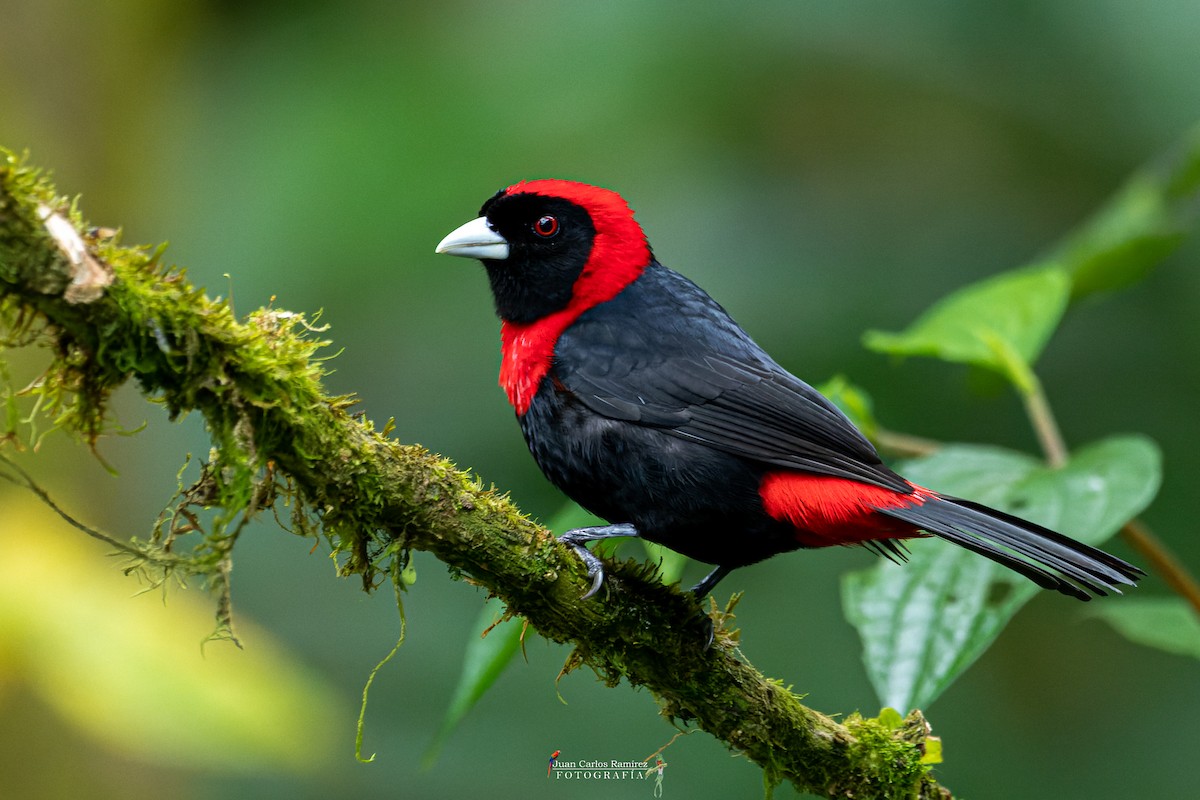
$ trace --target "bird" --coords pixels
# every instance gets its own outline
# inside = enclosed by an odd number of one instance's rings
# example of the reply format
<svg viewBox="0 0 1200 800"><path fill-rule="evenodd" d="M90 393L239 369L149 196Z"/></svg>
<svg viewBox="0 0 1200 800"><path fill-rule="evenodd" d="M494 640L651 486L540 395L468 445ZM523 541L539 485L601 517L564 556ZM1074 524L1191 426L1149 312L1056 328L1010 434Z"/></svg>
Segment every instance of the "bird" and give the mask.
<svg viewBox="0 0 1200 800"><path fill-rule="evenodd" d="M608 524L573 529L558 537L583 559L591 584L584 598L594 595L604 582L604 563L585 546L592 540L637 536L714 567L691 591L703 598L731 571L788 551L857 544L897 561L906 559L905 539L935 536L1004 565L1044 588L1083 600L1135 585L1144 572L1120 558L1012 514L911 483L884 463L873 445L829 399L778 364L701 287L657 260L629 204L613 190L559 178L515 182L486 200L477 217L450 232L435 248L436 253L478 259L486 272L501 327L500 384L512 406L532 456L550 483Z"/></svg>

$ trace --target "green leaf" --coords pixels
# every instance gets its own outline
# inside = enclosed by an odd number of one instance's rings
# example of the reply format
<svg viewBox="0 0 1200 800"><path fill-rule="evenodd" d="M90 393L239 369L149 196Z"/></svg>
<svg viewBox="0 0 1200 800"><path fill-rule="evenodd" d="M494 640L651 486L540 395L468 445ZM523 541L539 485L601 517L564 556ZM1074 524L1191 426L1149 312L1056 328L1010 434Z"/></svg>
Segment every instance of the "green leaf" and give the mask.
<svg viewBox="0 0 1200 800"><path fill-rule="evenodd" d="M1182 598L1174 597L1157 598L1130 598L1118 604L1106 604L1088 609L1087 615L1104 620L1125 637L1136 643L1173 653L1200 659L1200 619L1193 608Z"/></svg>
<svg viewBox="0 0 1200 800"><path fill-rule="evenodd" d="M940 737L930 736L925 739L925 753L921 758L919 763L933 765L943 763L943 749Z"/></svg>
<svg viewBox="0 0 1200 800"><path fill-rule="evenodd" d="M852 423L870 439L874 439L879 427L873 412L873 404L870 396L860 387L851 383L843 375L836 375L824 383L816 387L819 392L831 401L850 419Z"/></svg>
<svg viewBox="0 0 1200 800"><path fill-rule="evenodd" d="M1059 267L1048 265L1007 272L958 290L939 301L900 334L869 330L864 336L865 346L878 352L902 356L929 356L952 362L982 366L1009 376L1011 366L1005 361L1016 355L1026 364L1034 363L1057 325L1066 307L1070 290L1070 279Z"/></svg>
<svg viewBox="0 0 1200 800"><path fill-rule="evenodd" d="M925 708L986 650L1012 616L1040 590L1033 583L993 562L941 540L931 539L910 542L912 556L906 565L882 561L871 568L846 575L843 580L843 603L847 619L856 627L863 642L865 667L883 705L900 709ZM1156 493L1160 479L1160 457L1156 445L1142 436L1108 438L1078 451L1062 469L1051 469L1027 455L992 447L956 445L902 466L901 471L915 482L946 493L966 497L1027 518L1092 545L1100 544L1147 506Z"/></svg>
<svg viewBox="0 0 1200 800"><path fill-rule="evenodd" d="M889 707L884 707L876 719L886 730L893 731L899 729L904 721L904 717L896 709Z"/></svg>
<svg viewBox="0 0 1200 800"><path fill-rule="evenodd" d="M475 626L476 634L468 643L458 684L439 731L424 756L423 765L427 768L435 763L447 739L459 722L495 682L514 657L519 647L524 624L523 619L516 617L497 623L494 608L485 606Z"/></svg>
<svg viewBox="0 0 1200 800"><path fill-rule="evenodd" d="M1138 171L1104 207L1056 246L1050 258L1063 266L1073 279L1072 296L1076 298L1098 292L1119 289L1141 280L1149 271L1177 248L1194 225L1200 204L1200 130L1198 126L1167 159Z"/></svg>

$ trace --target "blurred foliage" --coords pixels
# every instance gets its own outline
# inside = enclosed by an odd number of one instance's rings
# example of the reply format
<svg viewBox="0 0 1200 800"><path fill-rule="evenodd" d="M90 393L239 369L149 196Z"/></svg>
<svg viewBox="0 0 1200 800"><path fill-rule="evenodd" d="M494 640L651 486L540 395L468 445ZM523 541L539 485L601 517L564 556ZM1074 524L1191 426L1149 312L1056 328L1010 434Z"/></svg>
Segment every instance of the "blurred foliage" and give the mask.
<svg viewBox="0 0 1200 800"><path fill-rule="evenodd" d="M282 3L116 0L99 7L74 0L0 1L0 142L55 167L58 185L82 193L96 222L124 225L127 241L171 241L173 258L244 311L278 297L287 308L321 310L343 352L328 379L334 391L359 393L372 417L397 416L397 437L430 445L511 492L523 507L548 518L563 502L535 469L494 380L499 350L485 280L465 267L438 263L431 247L498 187L524 177L560 175L613 186L633 202L661 258L703 284L784 364L812 383L841 372L868 389L887 427L946 440L985 438L1025 451L1033 446L1020 406L1007 395L974 396L955 371L913 360L900 372L857 346L863 329L899 329L937 297L1016 264L1054 260L1053 241L1108 197L1128 173L1195 122L1200 8L1175 2L943 3L690 4ZM371 736L380 757L368 768L352 761L353 723L342 725L338 757L319 777L157 769L94 748L16 684L6 684L0 736L0 794L19 775L24 797L62 797L71 771L59 754L68 741L90 797L316 797L350 793L440 797L511 785L529 797L561 798L566 791L543 776L548 752L581 758L650 753L669 740L640 693L607 690L578 675L553 686L566 653L541 643L529 648L529 666L508 670L450 738L437 769L420 772L421 755L444 714L482 598L417 558L423 581L406 597L410 639L372 691ZM931 721L952 748L938 775L966 796L1187 796L1199 696L1192 661L1130 646L1095 625L1072 625L1078 610L1067 599L1039 598L939 705ZM1039 375L1072 441L1094 441L1114 430L1141 430L1161 444L1168 471L1148 523L1178 546L1185 562L1200 563L1200 541L1178 535L1192 524L1200 445L1194 419L1200 247L1171 239L1171 209L1162 241L1181 249L1116 303L1081 295L1039 362ZM391 598L363 599L350 583L329 581L327 563L254 526L242 537L235 592L243 640L254 650L256 619L351 698L396 632ZM729 592L753 584L738 609L746 653L768 673L787 676L821 708L873 707L873 695L838 604L837 575L868 562L861 553L826 552L780 558L730 576ZM118 480L75 451L46 440L38 479L108 530L141 532L174 490L180 453L208 449L195 419L176 427L151 414L145 435L99 443ZM759 793L761 773L703 737L684 737L667 750L666 792L739 796ZM572 797L619 797L629 786L579 784ZM117 408L133 429L148 416L138 400ZM1123 730L1096 723L1097 700ZM86 638L110 660L120 656L99 637ZM1129 741L1156 742L1129 759Z"/></svg>
<svg viewBox="0 0 1200 800"><path fill-rule="evenodd" d="M827 381L816 386L817 390L834 403L850 419L852 423L870 439L874 440L878 434L879 422L875 417L871 397L860 387L853 384L843 375L837 375Z"/></svg>
<svg viewBox="0 0 1200 800"><path fill-rule="evenodd" d="M1194 658L1200 659L1200 623L1195 612L1182 598L1160 597L1148 598L1131 598L1120 604L1104 605L1088 609L1088 614L1104 620L1131 640L1152 647Z"/></svg>
<svg viewBox="0 0 1200 800"><path fill-rule="evenodd" d="M1136 172L1109 204L1054 250L1051 260L1066 265L1071 272L1073 297L1078 298L1096 292L1115 290L1134 284L1178 246L1193 228L1200 213L1200 126L1195 126L1184 140L1154 163Z"/></svg>
<svg viewBox="0 0 1200 800"><path fill-rule="evenodd" d="M485 605L480 614L472 639L468 642L459 683L451 700L441 727L425 755L424 762L427 768L435 763L449 735L468 712L494 684L520 648L526 630L522 618L498 616L494 606Z"/></svg>
<svg viewBox="0 0 1200 800"><path fill-rule="evenodd" d="M105 551L49 512L29 492L0 491L0 529L5 532L4 558L0 560L0 674L9 691L22 686L36 693L45 704L104 746L121 756L183 768L246 772L271 771L312 773L327 768L331 761L334 723L340 722L335 697L327 682L304 667L266 631L248 623L246 632L255 642L245 653L219 642L200 648L212 625L211 598L199 593L159 590L131 599L139 590L105 555Z"/></svg>

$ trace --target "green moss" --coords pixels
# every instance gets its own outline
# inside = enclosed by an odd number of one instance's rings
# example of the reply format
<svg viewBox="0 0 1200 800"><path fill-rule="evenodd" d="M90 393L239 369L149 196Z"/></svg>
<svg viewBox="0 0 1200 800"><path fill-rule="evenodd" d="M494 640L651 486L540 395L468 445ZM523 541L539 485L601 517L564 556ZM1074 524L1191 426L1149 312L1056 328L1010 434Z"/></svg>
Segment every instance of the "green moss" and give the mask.
<svg viewBox="0 0 1200 800"><path fill-rule="evenodd" d="M920 762L922 753L911 743L895 736L895 730L877 719L864 718L856 713L847 718L845 725L855 739L850 748L850 758L874 775L873 782L879 792L879 797L909 798L917 796L917 789L928 768Z"/></svg>

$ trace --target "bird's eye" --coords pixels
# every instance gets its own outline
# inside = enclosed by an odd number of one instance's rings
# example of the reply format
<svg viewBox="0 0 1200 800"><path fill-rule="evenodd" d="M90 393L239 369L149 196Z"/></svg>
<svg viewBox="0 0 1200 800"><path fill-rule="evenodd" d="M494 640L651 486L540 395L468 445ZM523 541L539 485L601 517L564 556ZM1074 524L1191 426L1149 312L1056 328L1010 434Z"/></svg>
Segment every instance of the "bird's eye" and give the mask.
<svg viewBox="0 0 1200 800"><path fill-rule="evenodd" d="M540 217L534 224L533 227L534 232L539 236L543 238L550 238L556 235L559 230L559 223L556 217L549 215Z"/></svg>

